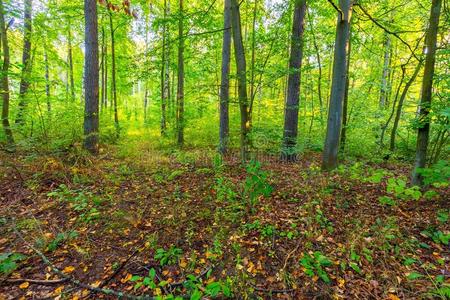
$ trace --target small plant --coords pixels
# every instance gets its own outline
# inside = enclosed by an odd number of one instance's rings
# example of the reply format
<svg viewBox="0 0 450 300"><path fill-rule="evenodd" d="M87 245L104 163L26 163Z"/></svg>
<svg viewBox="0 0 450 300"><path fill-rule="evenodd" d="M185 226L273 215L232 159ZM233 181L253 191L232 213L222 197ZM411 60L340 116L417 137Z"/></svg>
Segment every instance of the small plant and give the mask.
<svg viewBox="0 0 450 300"><path fill-rule="evenodd" d="M312 255L305 253L303 257L300 261L300 263L304 269L305 274L311 277L317 276L327 283L330 283L331 281L325 269L324 268L332 265L332 262L324 255L319 251L315 251Z"/></svg>
<svg viewBox="0 0 450 300"><path fill-rule="evenodd" d="M422 175L425 184L430 185L437 187L446 187L449 185L450 173L450 166L449 161L441 160L429 168L418 169L417 172Z"/></svg>
<svg viewBox="0 0 450 300"><path fill-rule="evenodd" d="M273 189L268 183L268 173L261 169L261 164L257 161L251 161L246 167L247 176L246 177L243 188L243 197L247 202L248 208L254 209L257 203L260 196L264 196L266 197L270 195Z"/></svg>
<svg viewBox="0 0 450 300"><path fill-rule="evenodd" d="M162 248L157 249L154 258L159 261L161 266L169 265L173 265L177 263L182 254L182 250L181 249L174 246L172 246L167 250L166 250Z"/></svg>
<svg viewBox="0 0 450 300"><path fill-rule="evenodd" d="M7 275L14 271L18 267L17 263L20 261L25 259L26 257L25 255L18 253L4 253L0 254L0 274Z"/></svg>
<svg viewBox="0 0 450 300"><path fill-rule="evenodd" d="M406 200L410 199L419 200L419 199L422 195L422 194L418 186L409 187L409 189L406 185L406 181L400 178L389 178L388 181L387 188L387 192L393 195L397 198Z"/></svg>
<svg viewBox="0 0 450 300"><path fill-rule="evenodd" d="M434 242L438 244L441 243L444 245L448 245L450 240L450 235L448 232L447 234L433 227L429 227L429 228L421 232L421 234L427 237L432 239Z"/></svg>
<svg viewBox="0 0 450 300"><path fill-rule="evenodd" d="M78 234L76 231L70 231L66 232L58 233L56 237L47 245L46 250L50 252L52 252L59 248L63 243L69 240L76 238Z"/></svg>
<svg viewBox="0 0 450 300"><path fill-rule="evenodd" d="M148 276L144 276L144 277L136 275L132 276L130 280L132 282L136 282L134 286L134 288L135 290L143 286L149 287L151 289L156 289L157 287L156 283L155 282L156 272L154 268L151 268L148 273Z"/></svg>

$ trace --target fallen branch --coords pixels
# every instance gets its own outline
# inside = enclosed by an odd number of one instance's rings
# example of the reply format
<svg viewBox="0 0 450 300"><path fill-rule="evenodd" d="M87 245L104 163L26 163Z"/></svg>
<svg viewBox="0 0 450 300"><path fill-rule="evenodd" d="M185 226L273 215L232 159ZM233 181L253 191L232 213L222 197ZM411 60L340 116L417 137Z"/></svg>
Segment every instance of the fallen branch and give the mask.
<svg viewBox="0 0 450 300"><path fill-rule="evenodd" d="M68 279L69 278L65 278L53 280L45 280L29 279L22 278L18 279L8 279L3 283L8 284L17 284L21 283L28 282L31 284L44 285L52 285L62 283L67 281Z"/></svg>
<svg viewBox="0 0 450 300"><path fill-rule="evenodd" d="M295 289L267 289L258 287L252 284L251 283L252 288L256 290L255 291L270 293L270 294L277 293L291 293L295 291Z"/></svg>
<svg viewBox="0 0 450 300"><path fill-rule="evenodd" d="M138 296L117 291L110 289L106 289L97 287L87 284L83 283L76 279L72 277L65 274L60 270L39 250L26 241L22 234L16 228L15 224L13 224L13 229L16 234L20 240L24 242L26 246L36 253L52 270L55 273L63 279L81 288L86 289L93 292L100 293L107 295L114 296L120 298L124 298L136 300L153 300L157 298L150 296L146 295Z"/></svg>

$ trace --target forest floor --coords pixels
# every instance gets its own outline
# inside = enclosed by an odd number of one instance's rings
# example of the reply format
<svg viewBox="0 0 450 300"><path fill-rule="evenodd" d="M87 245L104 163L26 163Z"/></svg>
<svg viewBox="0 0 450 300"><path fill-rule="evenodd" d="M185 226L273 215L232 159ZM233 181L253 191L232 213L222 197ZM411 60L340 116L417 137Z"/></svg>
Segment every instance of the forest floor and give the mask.
<svg viewBox="0 0 450 300"><path fill-rule="evenodd" d="M320 172L320 153L304 154L297 163L287 164L275 160L263 162L260 170L257 165L247 169L236 162L227 161L221 166L213 160L199 159L195 151L168 155L152 150L138 158L117 157L112 150L93 158L71 152L53 155L0 154L0 299L77 299L118 298L120 292L132 295L170 295L193 299L207 298L262 299L392 299L443 298L450 288L449 214L450 191L448 187L434 188L426 194L417 193L392 178L406 177L410 170L408 165L400 163L348 163L334 172Z"/></svg>

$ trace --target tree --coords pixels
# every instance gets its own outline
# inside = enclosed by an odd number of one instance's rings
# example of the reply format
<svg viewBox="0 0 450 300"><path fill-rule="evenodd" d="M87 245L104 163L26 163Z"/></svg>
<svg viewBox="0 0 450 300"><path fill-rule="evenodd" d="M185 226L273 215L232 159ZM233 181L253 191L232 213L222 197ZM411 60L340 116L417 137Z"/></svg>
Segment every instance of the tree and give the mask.
<svg viewBox="0 0 450 300"><path fill-rule="evenodd" d="M111 89L113 105L114 115L114 122L117 133L119 132L119 120L118 116L117 97L116 66L115 43L115 29L113 25L113 22L112 13L111 9L108 9L109 23L110 27L111 47L111 85L112 83Z"/></svg>
<svg viewBox="0 0 450 300"><path fill-rule="evenodd" d="M412 184L417 185L423 185L423 179L418 170L426 167L426 161L429 137L430 129L430 121L429 116L432 99L432 94L433 80L436 56L437 40L438 27L442 3L442 0L433 0L430 12L429 24L428 33L427 31L425 50L426 54L424 72L422 84L421 97L419 108L419 126L417 136L416 155L414 169L412 173Z"/></svg>
<svg viewBox="0 0 450 300"><path fill-rule="evenodd" d="M327 129L322 160L322 169L327 170L334 169L338 163L338 156L340 137L342 122L343 100L345 95L347 60L347 46L349 41L350 23L353 1L351 0L340 0L339 3L340 10L338 14L336 30L335 46L333 62L333 73L327 125Z"/></svg>
<svg viewBox="0 0 450 300"><path fill-rule="evenodd" d="M179 147L182 147L184 143L184 48L183 25L183 0L179 0L179 18L178 25L179 33L178 39L179 43L178 48L178 71L177 94L177 112L176 116L177 122L177 143Z"/></svg>
<svg viewBox="0 0 450 300"><path fill-rule="evenodd" d="M303 51L303 40L304 24L306 8L306 0L295 0L294 13L292 30L290 55L289 64L288 87L285 108L282 152L283 159L290 161L295 160L296 156L296 147L298 131L298 114L299 110L300 82L301 70Z"/></svg>
<svg viewBox="0 0 450 300"><path fill-rule="evenodd" d="M31 46L32 24L31 16L32 8L32 0L24 0L24 36L23 41L22 64L22 71L20 84L19 95L19 108L16 120L15 122L18 124L23 124L24 111L26 106L26 100L25 98L30 84L31 62L30 58Z"/></svg>
<svg viewBox="0 0 450 300"><path fill-rule="evenodd" d="M231 0L231 14L232 32L235 56L235 60L237 71L238 93L238 98L240 109L240 142L241 158L244 162L248 159L249 137L250 126L249 121L249 107L247 90L246 67L246 62L245 51L243 43L242 35L240 11L238 0Z"/></svg>
<svg viewBox="0 0 450 300"><path fill-rule="evenodd" d="M3 63L1 71L0 90L2 97L2 123L5 134L7 140L8 148L9 146L12 150L14 146L14 140L9 120L9 103L10 99L9 80L8 71L9 73L10 59L10 54L8 41L7 34L7 28L5 22L5 12L4 5L2 0L0 0L0 26L1 42L3 54Z"/></svg>
<svg viewBox="0 0 450 300"><path fill-rule="evenodd" d="M229 133L229 77L230 71L231 49L231 0L224 0L224 11L223 15L224 21L224 27L222 47L221 81L220 88L220 117L219 140L219 152L224 155L228 149Z"/></svg>
<svg viewBox="0 0 450 300"><path fill-rule="evenodd" d="M84 75L85 99L84 132L85 137L84 144L84 148L93 154L98 153L99 110L99 73L98 40L98 30L97 7L96 0L84 0L85 28L85 52Z"/></svg>
<svg viewBox="0 0 450 300"><path fill-rule="evenodd" d="M161 121L160 128L162 137L166 134L167 125L166 124L166 110L167 102L169 98L170 89L169 84L170 74L169 65L169 42L168 33L169 29L166 23L166 19L169 12L169 8L170 0L164 0L164 16L162 32L162 47L161 56L162 54L161 63L161 72L160 76L161 84ZM169 4L166 2L169 1Z"/></svg>

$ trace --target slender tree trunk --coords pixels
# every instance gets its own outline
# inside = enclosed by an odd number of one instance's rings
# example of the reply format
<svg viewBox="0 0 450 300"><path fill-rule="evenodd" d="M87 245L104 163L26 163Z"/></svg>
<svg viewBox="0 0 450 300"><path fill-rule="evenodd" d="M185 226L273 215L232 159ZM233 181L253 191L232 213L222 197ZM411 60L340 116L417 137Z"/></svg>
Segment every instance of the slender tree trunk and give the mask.
<svg viewBox="0 0 450 300"><path fill-rule="evenodd" d="M251 58L251 69L250 90L250 94L249 115L249 119L250 129L252 126L252 115L253 105L256 93L255 88L255 81L256 53L256 21L258 4L258 0L254 0L253 14L252 25L252 35Z"/></svg>
<svg viewBox="0 0 450 300"><path fill-rule="evenodd" d="M319 70L318 79L318 95L320 108L320 112L321 124L323 121L323 107L322 90L321 85L322 87L322 68L320 52L317 42L315 34L315 30L313 27L313 22L310 14L309 16L310 22L310 29L314 47L315 51L315 53L318 65L318 72Z"/></svg>
<svg viewBox="0 0 450 300"><path fill-rule="evenodd" d="M391 39L389 34L385 32L385 36L384 49L385 47L384 58L383 69L382 73L381 82L380 94L379 105L380 109L384 109L386 106L388 99L389 89L389 74L390 72L389 67L390 61L391 43Z"/></svg>
<svg viewBox="0 0 450 300"><path fill-rule="evenodd" d="M240 10L238 0L231 0L231 6L232 18L231 16L234 50L237 70L238 92L238 96L240 109L241 123L240 143L241 153L241 158L244 162L248 159L249 143L249 132L250 128L249 119L249 104L247 92L246 67L246 62L245 51L242 38L241 23Z"/></svg>
<svg viewBox="0 0 450 300"><path fill-rule="evenodd" d="M3 56L3 61L1 78L0 83L0 92L2 96L3 103L2 104L2 123L6 138L8 147L12 150L14 149L14 140L9 120L9 103L10 99L9 84L9 78L8 76L10 61L9 47L7 35L7 31L5 21L5 12L4 7L3 0L0 0L0 27L1 41Z"/></svg>
<svg viewBox="0 0 450 300"><path fill-rule="evenodd" d="M47 105L47 110L50 114L51 110L51 106L50 95L51 97L50 90L50 85L49 66L48 55L46 46L44 46L44 55L45 73L45 86Z"/></svg>
<svg viewBox="0 0 450 300"><path fill-rule="evenodd" d="M418 169L425 168L426 164L427 151L429 138L430 126L429 112L431 108L433 79L434 73L437 43L437 37L440 14L442 4L442 0L433 0L432 3L429 22L429 26L426 38L426 56L420 103L419 120L420 124L418 130L415 165L412 174L412 184L417 185L423 185L423 177L418 173Z"/></svg>
<svg viewBox="0 0 450 300"><path fill-rule="evenodd" d="M24 37L23 42L22 65L22 71L20 85L19 93L19 97L18 112L16 120L16 124L24 124L24 112L26 105L26 95L30 85L31 66L30 55L31 47L32 25L31 12L32 14L32 0L24 0Z"/></svg>
<svg viewBox="0 0 450 300"><path fill-rule="evenodd" d="M101 81L101 93L100 100L102 112L104 111L105 105L105 100L104 102L105 96L105 66L106 62L105 53L105 33L104 26L102 26L101 29L101 56L101 63L100 61L101 69L101 73L100 77Z"/></svg>
<svg viewBox="0 0 450 300"><path fill-rule="evenodd" d="M390 141L390 151L394 151L395 149L395 141L398 127L401 116L403 104L406 97L409 89L415 80L421 68L423 62L419 62L415 69L415 70L412 76L406 84L403 90L398 103L395 117L393 125L391 132Z"/></svg>
<svg viewBox="0 0 450 300"><path fill-rule="evenodd" d="M167 52L168 44L167 33L168 29L167 27L166 20L168 13L168 6L167 1L171 0L164 0L164 20L162 36L162 50L161 73L161 127L160 125L161 131L161 136L165 136L167 127L166 122L166 107L169 94L168 77L167 75L169 71L168 57Z"/></svg>
<svg viewBox="0 0 450 300"><path fill-rule="evenodd" d="M289 161L295 160L296 156L296 149L298 130L298 119L299 105L301 70L303 51L303 40L304 24L306 8L306 0L296 0L294 9L294 13L292 29L290 53L289 65L288 88L285 109L282 152L282 159Z"/></svg>
<svg viewBox="0 0 450 300"><path fill-rule="evenodd" d="M221 80L220 91L220 120L219 141L219 153L224 154L228 151L229 131L229 93L230 83L229 79L230 71L231 49L231 0L224 0L224 26L222 50Z"/></svg>
<svg viewBox="0 0 450 300"><path fill-rule="evenodd" d="M98 84L99 80L99 74L98 65L99 61L98 56L98 31L97 8L97 0L84 0L85 24L85 58L84 69L85 105L84 128L85 139L84 142L84 148L94 154L98 153L98 149L99 111L99 88Z"/></svg>
<svg viewBox="0 0 450 300"><path fill-rule="evenodd" d="M111 33L111 63L112 71L111 69L112 75L111 79L112 81L112 91L114 115L114 121L117 133L119 133L119 120L118 116L117 97L116 76L116 69L115 48L115 30L113 26L112 13L113 12L109 11L110 35Z"/></svg>
<svg viewBox="0 0 450 300"><path fill-rule="evenodd" d="M322 160L322 169L327 170L334 169L338 163L338 154L342 121L343 100L345 95L347 60L347 46L349 41L350 23L353 1L351 0L340 0L339 4L342 15L339 12L337 22L333 69L333 74L331 91L326 136Z"/></svg>
<svg viewBox="0 0 450 300"><path fill-rule="evenodd" d="M71 28L71 24L69 21L68 30L68 55L69 73L70 89L71 101L75 100L75 96L74 77L73 56L72 37Z"/></svg>
<svg viewBox="0 0 450 300"><path fill-rule="evenodd" d="M346 139L347 135L348 117L348 106L349 86L349 82L350 76L349 69L350 71L351 49L351 34L352 36L351 27L351 23L350 23L348 47L347 60L346 76L345 89L343 101L342 123L341 135L340 140L340 147L342 151L345 151Z"/></svg>
<svg viewBox="0 0 450 300"><path fill-rule="evenodd" d="M179 33L178 58L178 64L177 87L177 143L179 147L182 147L184 143L184 96L184 53L183 20L184 16L183 7L183 0L179 0L179 20L178 29Z"/></svg>

